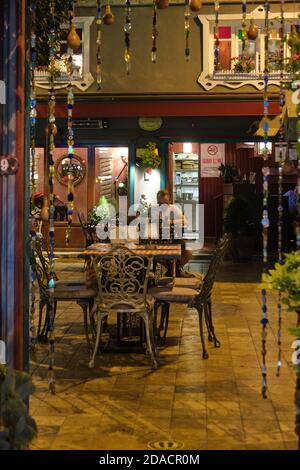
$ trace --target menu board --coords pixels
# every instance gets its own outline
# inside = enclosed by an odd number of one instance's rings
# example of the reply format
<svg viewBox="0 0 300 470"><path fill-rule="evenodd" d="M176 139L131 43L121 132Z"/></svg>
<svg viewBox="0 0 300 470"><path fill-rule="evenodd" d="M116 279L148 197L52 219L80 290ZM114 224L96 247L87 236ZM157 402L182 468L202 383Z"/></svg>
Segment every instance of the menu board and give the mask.
<svg viewBox="0 0 300 470"><path fill-rule="evenodd" d="M207 143L209 144L201 144L201 177L219 177L220 171L219 173L218 167L222 164L220 163L225 163L225 144Z"/></svg>

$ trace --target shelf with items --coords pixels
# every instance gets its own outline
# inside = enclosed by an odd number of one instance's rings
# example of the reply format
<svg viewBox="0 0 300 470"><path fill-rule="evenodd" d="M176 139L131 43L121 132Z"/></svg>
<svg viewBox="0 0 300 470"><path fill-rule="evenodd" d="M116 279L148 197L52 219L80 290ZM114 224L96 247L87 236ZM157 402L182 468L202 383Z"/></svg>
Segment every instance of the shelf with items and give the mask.
<svg viewBox="0 0 300 470"><path fill-rule="evenodd" d="M187 186L198 187L199 183L197 182L193 183L175 183L175 186Z"/></svg>

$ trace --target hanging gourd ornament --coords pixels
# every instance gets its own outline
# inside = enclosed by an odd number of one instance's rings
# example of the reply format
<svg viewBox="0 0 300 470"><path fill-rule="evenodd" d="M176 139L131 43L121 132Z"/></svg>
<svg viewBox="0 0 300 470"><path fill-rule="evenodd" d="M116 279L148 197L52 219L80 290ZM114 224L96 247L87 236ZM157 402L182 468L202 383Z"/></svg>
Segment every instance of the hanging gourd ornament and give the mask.
<svg viewBox="0 0 300 470"><path fill-rule="evenodd" d="M106 5L105 9L105 13L102 20L104 24L108 26L114 23L115 18L112 12L111 7L110 5Z"/></svg>
<svg viewBox="0 0 300 470"><path fill-rule="evenodd" d="M156 0L156 5L158 9L164 9L168 8L169 4L169 0Z"/></svg>
<svg viewBox="0 0 300 470"><path fill-rule="evenodd" d="M80 38L77 32L74 24L73 23L68 34L67 39L67 44L69 48L73 50L77 50L80 48L81 42Z"/></svg>
<svg viewBox="0 0 300 470"><path fill-rule="evenodd" d="M258 36L258 28L255 24L253 19L251 19L250 22L249 29L247 31L247 36L249 40L255 40Z"/></svg>
<svg viewBox="0 0 300 470"><path fill-rule="evenodd" d="M190 10L194 12L198 12L201 9L202 5L202 0L190 0L189 4Z"/></svg>

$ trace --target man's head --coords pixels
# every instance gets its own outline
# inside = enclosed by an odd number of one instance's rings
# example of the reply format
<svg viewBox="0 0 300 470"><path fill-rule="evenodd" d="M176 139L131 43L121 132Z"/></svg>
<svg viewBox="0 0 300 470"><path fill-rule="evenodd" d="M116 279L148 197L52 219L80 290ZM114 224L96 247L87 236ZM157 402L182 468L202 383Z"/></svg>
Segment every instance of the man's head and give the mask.
<svg viewBox="0 0 300 470"><path fill-rule="evenodd" d="M171 202L170 194L169 194L168 190L164 189L165 190L159 190L157 194L157 203L161 205L162 204L170 204Z"/></svg>

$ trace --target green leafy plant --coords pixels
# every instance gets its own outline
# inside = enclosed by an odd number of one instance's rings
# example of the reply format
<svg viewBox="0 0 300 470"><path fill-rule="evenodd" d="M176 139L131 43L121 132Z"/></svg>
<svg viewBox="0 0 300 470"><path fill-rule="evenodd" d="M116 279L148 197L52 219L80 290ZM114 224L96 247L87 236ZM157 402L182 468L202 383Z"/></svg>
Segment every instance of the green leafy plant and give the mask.
<svg viewBox="0 0 300 470"><path fill-rule="evenodd" d="M255 69L255 64L254 60L250 57L246 56L239 56L231 59L233 62L234 60L233 66L233 70L237 73L249 73L253 70Z"/></svg>
<svg viewBox="0 0 300 470"><path fill-rule="evenodd" d="M283 296L283 303L287 305L289 311L294 311L300 309L300 250L286 254L283 264L276 263L274 269L270 269L268 273L263 274L262 278L263 286L268 289L274 289L282 292Z"/></svg>
<svg viewBox="0 0 300 470"><path fill-rule="evenodd" d="M140 149L138 153L138 158L142 161L140 162L148 168L155 169L160 167L161 161L156 144L153 142L148 142L148 143L144 149Z"/></svg>
<svg viewBox="0 0 300 470"><path fill-rule="evenodd" d="M225 232L232 233L234 237L241 235L250 236L254 235L255 229L255 225L252 219L251 208L248 202L240 196L237 196L232 199L227 208L225 220L224 225Z"/></svg>
<svg viewBox="0 0 300 470"><path fill-rule="evenodd" d="M218 169L220 172L220 177L223 177L226 183L232 183L236 174L236 169L235 171L234 165L230 164L225 164L221 163L221 164L218 168Z"/></svg>
<svg viewBox="0 0 300 470"><path fill-rule="evenodd" d="M111 208L105 196L101 196L103 197L100 197L98 205L94 206L94 208L90 211L89 216L89 222L93 225L98 225L101 220L107 220L109 217L111 213Z"/></svg>
<svg viewBox="0 0 300 470"><path fill-rule="evenodd" d="M37 427L33 418L29 416L26 404L29 397L34 391L34 387L28 374L24 372L11 369L0 364L0 450L22 450L27 449L30 443L37 434Z"/></svg>
<svg viewBox="0 0 300 470"><path fill-rule="evenodd" d="M34 25L36 38L36 61L38 67L47 69L49 65L49 37L48 39L49 31L50 17L49 0L36 0L36 20ZM54 29L55 39L54 43L56 55L59 56L59 45L62 33L60 27L61 24L68 22L68 2L64 0L55 0Z"/></svg>

